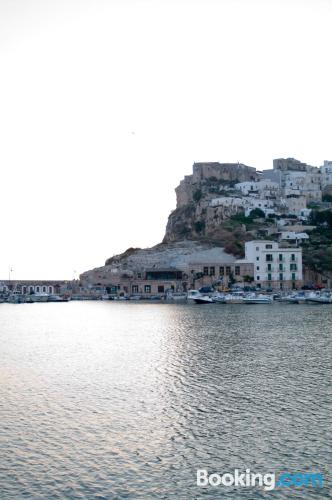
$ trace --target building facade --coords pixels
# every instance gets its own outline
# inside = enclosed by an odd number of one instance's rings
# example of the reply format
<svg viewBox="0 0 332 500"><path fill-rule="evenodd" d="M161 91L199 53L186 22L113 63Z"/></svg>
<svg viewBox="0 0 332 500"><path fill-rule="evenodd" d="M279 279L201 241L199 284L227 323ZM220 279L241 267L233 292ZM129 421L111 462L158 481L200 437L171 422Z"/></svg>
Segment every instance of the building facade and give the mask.
<svg viewBox="0 0 332 500"><path fill-rule="evenodd" d="M245 243L245 260L254 264L254 276L255 282L258 286L276 289L283 289L287 290L300 288L303 284L302 257L302 248L290 248L280 246L278 242L266 240L256 240Z"/></svg>

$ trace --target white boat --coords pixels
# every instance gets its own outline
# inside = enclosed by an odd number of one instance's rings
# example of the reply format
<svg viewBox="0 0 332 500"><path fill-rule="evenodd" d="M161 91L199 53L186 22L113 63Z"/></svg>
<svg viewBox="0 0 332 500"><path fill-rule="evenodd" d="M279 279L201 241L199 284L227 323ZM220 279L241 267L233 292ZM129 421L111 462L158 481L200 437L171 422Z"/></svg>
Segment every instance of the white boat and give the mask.
<svg viewBox="0 0 332 500"><path fill-rule="evenodd" d="M226 302L226 294L218 292L212 295L213 302L223 304L227 303Z"/></svg>
<svg viewBox="0 0 332 500"><path fill-rule="evenodd" d="M271 304L273 301L273 297L268 295L252 293L243 297L243 303L246 304Z"/></svg>
<svg viewBox="0 0 332 500"><path fill-rule="evenodd" d="M244 295L242 291L237 291L239 292L234 292L230 293L225 296L225 302L226 304L235 303L243 303Z"/></svg>
<svg viewBox="0 0 332 500"><path fill-rule="evenodd" d="M109 300L109 295L106 293L101 296L101 300Z"/></svg>
<svg viewBox="0 0 332 500"><path fill-rule="evenodd" d="M330 292L322 292L318 294L317 293L314 297L313 295L307 297L307 302L317 303L324 304L332 304L332 293Z"/></svg>
<svg viewBox="0 0 332 500"><path fill-rule="evenodd" d="M14 291L8 296L7 301L9 303L15 303L13 304L21 303L25 303L26 301L26 296L21 293L17 291Z"/></svg>
<svg viewBox="0 0 332 500"><path fill-rule="evenodd" d="M201 297L201 293L197 290L189 290L187 294L187 298L189 301L193 300L198 297Z"/></svg>
<svg viewBox="0 0 332 500"><path fill-rule="evenodd" d="M292 293L292 294L281 297L280 300L282 302L293 303L297 304L306 302L306 298L304 294L294 293Z"/></svg>
<svg viewBox="0 0 332 500"><path fill-rule="evenodd" d="M129 299L130 300L141 300L141 295L138 294L134 294L130 296Z"/></svg>
<svg viewBox="0 0 332 500"><path fill-rule="evenodd" d="M187 299L187 294L183 292L168 292L166 295L166 300L179 301L183 301Z"/></svg>
<svg viewBox="0 0 332 500"><path fill-rule="evenodd" d="M187 299L190 301L193 301L198 304L206 304L215 302L211 299L213 298L206 294L203 294L197 290L190 290L187 295Z"/></svg>
<svg viewBox="0 0 332 500"><path fill-rule="evenodd" d="M53 294L50 294L48 297L48 302L66 302L70 301L70 297L66 297Z"/></svg>
<svg viewBox="0 0 332 500"><path fill-rule="evenodd" d="M193 299L196 304L209 304L214 302L212 298L207 295L201 295L199 298L197 295L197 297Z"/></svg>
<svg viewBox="0 0 332 500"><path fill-rule="evenodd" d="M35 293L28 296L30 302L47 302L49 297L50 296L46 293L42 292L38 293Z"/></svg>

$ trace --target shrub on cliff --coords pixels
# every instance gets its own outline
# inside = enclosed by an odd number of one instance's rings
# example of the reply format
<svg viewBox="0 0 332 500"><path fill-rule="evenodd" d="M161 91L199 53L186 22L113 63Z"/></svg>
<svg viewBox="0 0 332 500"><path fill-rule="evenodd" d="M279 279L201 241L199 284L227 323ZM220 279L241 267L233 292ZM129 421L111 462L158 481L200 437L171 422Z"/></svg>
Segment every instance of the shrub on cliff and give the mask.
<svg viewBox="0 0 332 500"><path fill-rule="evenodd" d="M197 233L201 233L205 228L205 222L203 220L199 220L194 223L194 228Z"/></svg>
<svg viewBox="0 0 332 500"><path fill-rule="evenodd" d="M193 194L193 200L197 203L201 200L202 196L202 191L199 189L197 189Z"/></svg>

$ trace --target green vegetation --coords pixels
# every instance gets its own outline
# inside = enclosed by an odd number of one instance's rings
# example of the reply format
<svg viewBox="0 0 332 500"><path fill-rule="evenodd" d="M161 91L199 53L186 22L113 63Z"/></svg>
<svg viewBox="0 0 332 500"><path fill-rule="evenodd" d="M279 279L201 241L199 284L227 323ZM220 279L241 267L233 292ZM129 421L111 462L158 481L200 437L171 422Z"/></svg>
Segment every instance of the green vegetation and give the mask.
<svg viewBox="0 0 332 500"><path fill-rule="evenodd" d="M321 211L317 210L313 210L310 215L309 219L311 224L316 225L319 227L325 227L331 229L332 229L332 210L323 210Z"/></svg>
<svg viewBox="0 0 332 500"><path fill-rule="evenodd" d="M311 214L310 213L309 223L316 226L316 229L310 232L310 241L302 245L303 251L303 260L304 264L313 270L322 274L332 272L332 210L313 210Z"/></svg>
<svg viewBox="0 0 332 500"><path fill-rule="evenodd" d="M201 220L194 222L194 228L197 233L201 233L205 228L205 221Z"/></svg>
<svg viewBox="0 0 332 500"><path fill-rule="evenodd" d="M197 203L201 200L202 196L203 195L201 190L199 189L197 189L193 194L193 200Z"/></svg>
<svg viewBox="0 0 332 500"><path fill-rule="evenodd" d="M250 211L249 217L253 219L256 218L265 218L265 213L260 208L256 208Z"/></svg>

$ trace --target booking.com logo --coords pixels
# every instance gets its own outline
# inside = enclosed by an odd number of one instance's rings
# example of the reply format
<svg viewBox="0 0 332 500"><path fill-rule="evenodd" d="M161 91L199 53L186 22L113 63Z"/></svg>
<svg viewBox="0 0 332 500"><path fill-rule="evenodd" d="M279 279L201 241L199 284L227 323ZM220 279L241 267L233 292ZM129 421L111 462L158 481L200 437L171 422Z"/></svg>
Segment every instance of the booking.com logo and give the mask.
<svg viewBox="0 0 332 500"><path fill-rule="evenodd" d="M275 473L253 473L250 469L246 469L244 473L238 469L234 469L234 473L222 473L224 474L212 473L210 475L206 469L197 469L197 486L205 487L210 486L215 487L219 486L232 487L254 487L258 486L264 488L267 492L278 488L311 487L323 487L323 476L319 473L295 472L294 473L286 472L280 473L277 477Z"/></svg>

